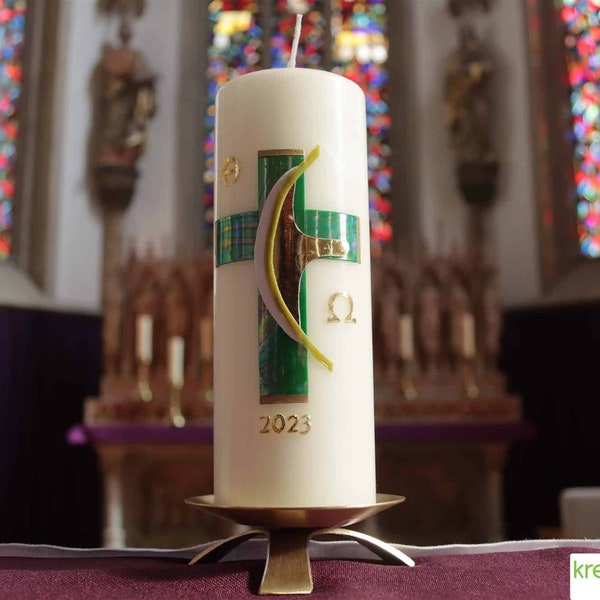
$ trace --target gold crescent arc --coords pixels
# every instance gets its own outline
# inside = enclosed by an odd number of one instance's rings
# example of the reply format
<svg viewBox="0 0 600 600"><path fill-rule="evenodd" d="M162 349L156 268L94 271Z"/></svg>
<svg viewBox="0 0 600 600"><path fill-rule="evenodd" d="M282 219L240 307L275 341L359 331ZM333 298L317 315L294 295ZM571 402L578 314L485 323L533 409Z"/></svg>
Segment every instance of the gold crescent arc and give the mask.
<svg viewBox="0 0 600 600"><path fill-rule="evenodd" d="M265 249L264 264L267 281L277 307L281 312L300 343L310 353L330 371L333 371L333 363L315 345L304 332L290 311L284 300L279 287L275 271L274 258L275 241L277 228L283 205L286 197L294 184L318 158L320 153L320 148L318 144L307 156L305 160L291 171L276 198L270 218L265 241Z"/></svg>

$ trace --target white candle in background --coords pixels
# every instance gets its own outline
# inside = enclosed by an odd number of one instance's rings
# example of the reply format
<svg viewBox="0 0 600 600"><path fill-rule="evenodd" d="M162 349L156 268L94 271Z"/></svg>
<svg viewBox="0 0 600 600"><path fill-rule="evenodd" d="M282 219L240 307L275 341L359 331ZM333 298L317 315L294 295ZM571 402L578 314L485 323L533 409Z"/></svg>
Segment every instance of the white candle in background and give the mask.
<svg viewBox="0 0 600 600"><path fill-rule="evenodd" d="M473 315L470 313L464 313L461 320L462 326L462 354L465 359L471 359L475 357L475 324Z"/></svg>
<svg viewBox="0 0 600 600"><path fill-rule="evenodd" d="M136 354L138 359L141 363L148 364L152 362L153 340L153 320L151 316L146 314L137 316L136 325Z"/></svg>
<svg viewBox="0 0 600 600"><path fill-rule="evenodd" d="M398 323L399 329L400 351L400 356L403 361L410 361L414 359L414 337L412 316L409 314L404 314L399 317Z"/></svg>
<svg viewBox="0 0 600 600"><path fill-rule="evenodd" d="M229 505L293 507L358 505L375 503L375 464L367 156L364 94L356 84L340 76L320 70L287 68L267 70L244 75L223 86L217 97L216 188L215 219L259 211L258 188L265 176L258 166L277 161L279 155L307 155L319 145L320 155L304 174L305 209L352 215L359 218L358 236L348 233L344 225L341 237L354 240L360 250L360 262L317 258L306 266L306 335L333 365L331 372L311 352L307 353L308 395L292 396L276 401L279 396L264 396L259 361L259 294L255 272L263 268L261 261L236 259L215 269L214 419L215 491L217 503ZM278 371L281 364L269 364L265 370Z"/></svg>
<svg viewBox="0 0 600 600"><path fill-rule="evenodd" d="M169 380L172 387L178 389L184 386L184 361L185 343L183 337L178 336L174 336L169 339L168 346L168 359L169 357L168 368Z"/></svg>
<svg viewBox="0 0 600 600"><path fill-rule="evenodd" d="M202 362L210 362L213 357L213 325L212 318L207 317L200 320L199 326L200 344L200 357Z"/></svg>

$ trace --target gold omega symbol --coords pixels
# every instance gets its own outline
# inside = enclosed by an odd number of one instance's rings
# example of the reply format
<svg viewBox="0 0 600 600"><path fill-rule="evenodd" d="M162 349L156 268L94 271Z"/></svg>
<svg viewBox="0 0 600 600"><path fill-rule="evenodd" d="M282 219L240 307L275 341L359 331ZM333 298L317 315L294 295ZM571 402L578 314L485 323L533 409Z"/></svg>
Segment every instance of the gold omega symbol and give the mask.
<svg viewBox="0 0 600 600"><path fill-rule="evenodd" d="M228 177L233 177L232 183L236 183L239 177L240 171L240 164L238 159L233 156L229 156L225 161L221 173L222 179L226 187L229 183Z"/></svg>
<svg viewBox="0 0 600 600"><path fill-rule="evenodd" d="M344 323L348 323L355 324L357 319L353 316L354 304L353 298L345 292L338 291L329 296L328 305L328 316L327 323L341 323L342 320L336 312L335 307L336 300L340 298L346 301L348 311L343 321Z"/></svg>

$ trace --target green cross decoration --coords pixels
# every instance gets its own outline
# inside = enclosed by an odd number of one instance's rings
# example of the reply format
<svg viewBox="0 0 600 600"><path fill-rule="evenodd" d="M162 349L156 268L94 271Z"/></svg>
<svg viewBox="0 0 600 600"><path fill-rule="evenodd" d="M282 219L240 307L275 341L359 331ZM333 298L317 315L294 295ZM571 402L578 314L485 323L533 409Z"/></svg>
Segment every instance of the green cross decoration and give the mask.
<svg viewBox="0 0 600 600"><path fill-rule="evenodd" d="M275 243L275 267L277 280L284 302L304 332L307 333L306 289L305 268L312 260L322 258L360 263L359 217L337 212L305 209L304 174L294 184L285 199L278 222ZM259 368L261 404L308 402L308 379L307 350L298 342L289 337L276 322L259 295L258 325L259 331ZM258 210L225 216L216 221L216 268L230 263L253 259L257 227L264 203L275 183L290 169L302 163L304 159L304 150L270 150L258 152Z"/></svg>

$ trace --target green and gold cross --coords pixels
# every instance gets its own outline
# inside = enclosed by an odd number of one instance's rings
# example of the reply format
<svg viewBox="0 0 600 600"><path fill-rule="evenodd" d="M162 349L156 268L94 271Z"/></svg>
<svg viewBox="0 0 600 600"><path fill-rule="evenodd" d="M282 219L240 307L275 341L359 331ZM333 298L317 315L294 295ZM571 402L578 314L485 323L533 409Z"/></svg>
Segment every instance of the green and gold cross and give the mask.
<svg viewBox="0 0 600 600"><path fill-rule="evenodd" d="M308 401L308 376L307 355L309 350L326 366L331 369L332 363L317 350L307 336L306 287L305 269L312 260L323 258L360 263L359 217L330 211L310 210L305 209L304 173L317 158L319 151L317 146L304 161L304 150L271 150L258 152L258 211L234 214L223 217L216 222L216 264L218 268L233 262L255 259L262 262L255 265L259 273L264 266L266 280L270 281L270 287L260 286L258 325L259 329L259 367L261 404ZM277 306L286 317L287 322L283 322Z"/></svg>

